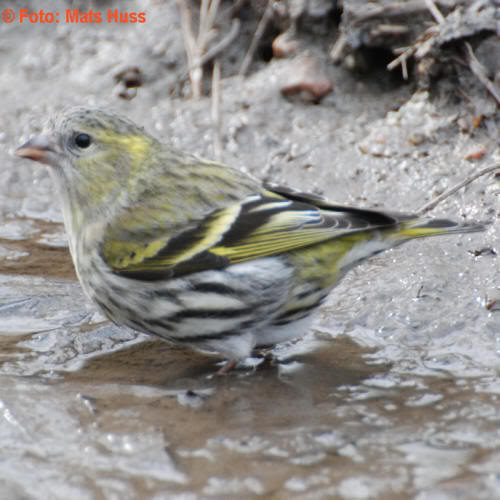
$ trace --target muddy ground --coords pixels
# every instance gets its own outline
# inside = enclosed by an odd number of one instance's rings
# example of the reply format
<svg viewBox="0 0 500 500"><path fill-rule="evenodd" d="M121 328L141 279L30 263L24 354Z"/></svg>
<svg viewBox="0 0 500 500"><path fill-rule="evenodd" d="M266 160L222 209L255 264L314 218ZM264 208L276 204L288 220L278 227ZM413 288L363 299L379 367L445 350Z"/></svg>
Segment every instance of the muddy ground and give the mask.
<svg viewBox="0 0 500 500"><path fill-rule="evenodd" d="M407 3L417 9L397 15L387 11L355 17L369 7L363 2L290 2L293 13L274 10L245 78L237 74L265 8L265 2L221 2L215 41L229 33L235 16L240 22L238 34L222 52L218 135L212 112L210 62L206 66L199 100L193 99L178 6L175 1L86 2L25 2L27 8L60 14L60 23L19 23L19 6L5 0L0 7L14 9L15 21L0 23L0 407L0 499L187 499L223 498L318 499L490 499L500 497L500 264L500 177L490 173L439 204L430 215L492 222L484 232L415 242L377 257L352 271L317 314L314 326L301 341L276 347L272 364L253 359L226 377L212 376L222 362L109 324L86 299L75 277L67 247L58 200L45 168L13 157L13 150L37 131L54 112L75 104L107 106L129 116L156 136L180 148L244 168L261 178L322 194L340 203L402 211L415 210L466 176L498 161L499 114L495 98L470 68L465 40L480 60L489 81L499 88L498 39L478 12L463 33L465 10L453 14L453 2L433 3L452 26L423 57L423 44L438 21L421 2ZM406 82L400 66L386 70L398 48L416 41L422 52L409 54ZM101 23L65 22L66 8L88 12L89 5L104 15ZM108 8L145 14L145 23L107 22ZM273 57L272 41L283 32L296 44L283 60ZM329 81L334 91L311 98L311 89L326 88ZM409 26L402 39L393 26ZM299 95L282 95L295 84ZM371 2L371 9L389 4ZM196 14L194 2L185 4Z"/></svg>

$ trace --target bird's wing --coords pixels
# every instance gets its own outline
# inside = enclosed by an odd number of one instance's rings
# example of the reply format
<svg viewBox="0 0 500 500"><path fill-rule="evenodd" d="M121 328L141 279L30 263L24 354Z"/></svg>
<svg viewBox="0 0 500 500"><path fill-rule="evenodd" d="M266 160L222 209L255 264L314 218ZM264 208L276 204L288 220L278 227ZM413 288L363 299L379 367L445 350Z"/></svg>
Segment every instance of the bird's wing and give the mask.
<svg viewBox="0 0 500 500"><path fill-rule="evenodd" d="M379 212L329 204L323 198L273 186L259 194L251 195L240 202L215 210L189 228L173 236L162 236L152 241L128 241L108 240L104 242L101 251L102 257L115 273L142 280L155 280L171 278L194 272L225 267L232 264L283 253L323 242L344 235L380 228L389 228L398 222L398 218Z"/></svg>

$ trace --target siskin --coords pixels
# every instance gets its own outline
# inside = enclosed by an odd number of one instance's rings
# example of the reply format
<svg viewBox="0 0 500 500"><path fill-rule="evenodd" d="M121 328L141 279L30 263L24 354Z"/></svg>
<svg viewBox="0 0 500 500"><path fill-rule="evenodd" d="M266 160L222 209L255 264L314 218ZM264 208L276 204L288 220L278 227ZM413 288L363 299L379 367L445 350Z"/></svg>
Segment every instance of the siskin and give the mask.
<svg viewBox="0 0 500 500"><path fill-rule="evenodd" d="M192 156L161 143L131 121L116 114L98 109L76 108L68 111L49 125L46 135L35 136L16 151L17 155L48 165L61 197L65 224L72 256L79 279L86 293L113 322L183 345L224 356L229 361L219 372L228 371L255 348L272 345L303 336L307 331L312 314L347 271L365 259L414 238L482 230L482 225L456 223L448 220L422 219L414 215L383 212L332 204L320 197L262 183L250 176L228 166Z"/></svg>

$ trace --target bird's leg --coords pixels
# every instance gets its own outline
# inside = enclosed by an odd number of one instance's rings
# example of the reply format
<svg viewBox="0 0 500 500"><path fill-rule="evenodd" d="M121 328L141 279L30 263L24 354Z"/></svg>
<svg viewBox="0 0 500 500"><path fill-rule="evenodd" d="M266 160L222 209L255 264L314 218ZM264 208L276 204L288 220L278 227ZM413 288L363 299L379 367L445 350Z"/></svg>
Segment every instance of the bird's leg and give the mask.
<svg viewBox="0 0 500 500"><path fill-rule="evenodd" d="M231 359L233 360L228 360L216 373L217 376L220 376L225 375L235 368L234 367L238 364L236 359Z"/></svg>

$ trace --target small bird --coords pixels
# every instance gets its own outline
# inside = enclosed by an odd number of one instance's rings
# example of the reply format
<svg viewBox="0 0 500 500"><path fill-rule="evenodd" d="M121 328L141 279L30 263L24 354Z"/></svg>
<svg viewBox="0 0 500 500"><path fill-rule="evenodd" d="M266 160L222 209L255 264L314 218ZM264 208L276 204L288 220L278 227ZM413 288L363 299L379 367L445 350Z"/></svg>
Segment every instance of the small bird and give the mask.
<svg viewBox="0 0 500 500"><path fill-rule="evenodd" d="M198 158L161 143L127 118L104 109L72 108L50 122L45 134L34 137L16 150L18 156L47 164L61 196L65 224L71 253L78 277L86 293L112 322L195 349L224 356L228 361L217 373L226 373L257 348L277 344L304 336L310 324L312 313L347 272L365 259L415 238L437 235L478 231L484 228L479 224L462 224L447 220L423 219L416 215L377 211L334 204L319 196L263 183L247 174L223 164Z"/></svg>

